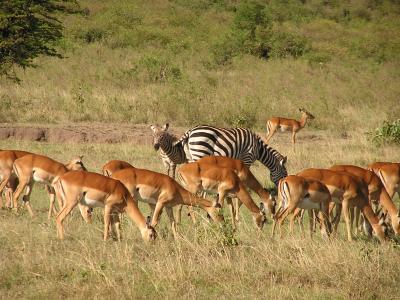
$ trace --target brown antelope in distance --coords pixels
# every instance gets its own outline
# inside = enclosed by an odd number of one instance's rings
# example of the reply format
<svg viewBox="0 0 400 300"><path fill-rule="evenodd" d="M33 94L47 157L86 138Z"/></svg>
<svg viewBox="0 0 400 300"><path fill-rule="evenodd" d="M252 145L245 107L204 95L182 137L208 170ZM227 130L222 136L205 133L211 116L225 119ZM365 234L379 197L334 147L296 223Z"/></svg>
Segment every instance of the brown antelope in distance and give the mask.
<svg viewBox="0 0 400 300"><path fill-rule="evenodd" d="M384 162L376 162L368 166L368 169L372 171L379 177L386 189L391 199L397 192L400 197L400 163Z"/></svg>
<svg viewBox="0 0 400 300"><path fill-rule="evenodd" d="M396 235L400 235L400 217L399 212L378 176L373 172L369 170L356 166L350 165L335 165L330 168L331 170L338 171L343 171L354 175L359 177L363 179L368 186L368 193L370 202L376 204L380 204L389 215L391 220L391 224L394 232Z"/></svg>
<svg viewBox="0 0 400 300"><path fill-rule="evenodd" d="M253 216L253 220L258 228L261 230L266 220L263 211L254 202L247 191L245 186L233 169L221 167L214 164L210 164L200 163L201 159L197 162L189 163L184 165L178 170L178 174L184 187L193 193L203 191L218 192L218 197L217 204L223 205L224 198L230 194L234 195L249 209ZM232 218L233 227L236 228L235 219L235 211L231 199L228 203Z"/></svg>
<svg viewBox="0 0 400 300"><path fill-rule="evenodd" d="M331 201L331 196L329 190L324 184L317 180L293 175L290 175L280 180L278 188L278 196L281 201L281 207L275 216L272 231L272 235L274 235L276 224L277 222L279 224L281 235L282 235L281 226L288 215L294 213L296 209L319 210L319 219L321 226L321 234L329 236L331 232L331 224L329 220L329 205ZM312 226L310 226L310 236L312 233ZM311 223L311 217L310 219L310 225Z"/></svg>
<svg viewBox="0 0 400 300"><path fill-rule="evenodd" d="M252 190L259 196L272 217L275 213L275 207L276 203L274 198L267 189L263 188L250 170L250 168L244 164L241 160L223 156L206 156L197 161L200 165L204 163L205 164L213 164L220 167L227 168L234 170L244 185ZM239 206L243 203L239 202Z"/></svg>
<svg viewBox="0 0 400 300"><path fill-rule="evenodd" d="M104 207L104 230L103 239L106 240L109 235L109 229L110 225L115 228L117 239L121 241L119 213L126 212L140 230L142 237L145 241L153 241L156 237L156 233L153 227L150 226L138 208L136 202L132 196L122 183L117 180L95 173L83 171L69 171L55 178L52 185L57 194L57 197L63 200L64 205L56 218L57 230L60 239L64 239L64 232L63 221L76 205L80 204L86 207Z"/></svg>
<svg viewBox="0 0 400 300"><path fill-rule="evenodd" d="M34 154L29 154L15 160L13 165L13 169L19 180L18 186L13 196L14 209L18 210L18 199L26 187L25 195L23 196L23 200L31 216L34 215L29 201L33 186L35 182L43 183L47 186L50 197L50 205L48 215L49 220L54 208L55 192L51 185L51 184L55 177L59 176L71 170L86 170L82 162L82 156L73 158L68 164L63 164L45 156ZM83 206L80 206L81 213L87 222L91 222L87 217L87 212L85 211ZM57 198L60 209L62 206L61 199Z"/></svg>
<svg viewBox="0 0 400 300"><path fill-rule="evenodd" d="M167 175L143 169L133 168L127 168L114 172L111 177L122 182L131 194L135 196L136 199L142 200L154 206L154 213L153 213L151 225L155 227L158 224L160 215L164 207L170 220L174 236L176 236L176 222L173 213L172 207L181 204L192 206L197 206L205 210L211 217L214 221L218 222L223 221L223 217L219 215L219 208L213 206L212 202L206 199L195 196L181 186L173 179Z"/></svg>
<svg viewBox="0 0 400 300"><path fill-rule="evenodd" d="M335 171L324 169L317 169L311 168L301 171L296 175L307 178L312 178L320 181L326 185L331 195L332 201L336 202L337 209L341 208L345 219L347 231L347 237L350 242L352 239L352 233L350 224L349 209L357 206L371 225L378 239L382 242L385 240L385 234L382 229L380 221L374 213L368 199L368 189L364 181L355 176L351 175L348 173ZM335 222L335 231L336 231L340 218L338 217ZM338 210L338 216L340 216L340 210Z"/></svg>
<svg viewBox="0 0 400 300"><path fill-rule="evenodd" d="M311 113L307 111L303 108L298 109L301 113L301 117L299 121L292 119L285 118L279 117L273 117L267 121L267 133L266 142L267 144L278 129L279 129L283 132L288 131L292 131L292 143L295 144L296 140L296 135L300 130L304 128L308 120L311 120L315 118Z"/></svg>
<svg viewBox="0 0 400 300"><path fill-rule="evenodd" d="M15 160L28 154L33 154L25 151L15 150L4 150L0 152L0 176L1 180L0 185L0 195L2 195L3 190L7 189L5 194L6 198L6 206L11 208L12 195L18 185L18 180L13 171L13 164ZM2 198L0 196L1 206L3 208Z"/></svg>

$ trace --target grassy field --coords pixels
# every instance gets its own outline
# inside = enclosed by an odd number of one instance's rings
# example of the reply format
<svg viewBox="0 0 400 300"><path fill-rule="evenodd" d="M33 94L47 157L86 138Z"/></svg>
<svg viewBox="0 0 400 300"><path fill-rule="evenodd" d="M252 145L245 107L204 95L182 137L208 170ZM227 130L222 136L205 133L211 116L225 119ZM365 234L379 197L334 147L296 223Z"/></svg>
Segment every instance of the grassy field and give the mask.
<svg viewBox="0 0 400 300"><path fill-rule="evenodd" d="M66 222L66 240L60 242L56 236L55 221L47 219L48 198L43 188L37 184L34 189L31 202L37 216L32 220L26 211L17 216L7 210L0 210L0 252L2 256L0 267L0 298L91 298L123 297L128 298L216 298L314 298L395 299L399 296L400 264L399 246L394 243L379 245L377 241L360 236L350 243L346 241L343 230L337 239L323 241L318 234L312 239L302 237L297 229L293 235L286 233L282 240L270 237L271 223L265 226L261 235L257 233L246 210L242 208L241 213L242 221L237 232L232 236L228 226L222 230L203 220L193 226L187 218L180 227L181 237L175 242L169 230L167 218L163 215L161 224L157 228L159 237L154 244L146 244L142 241L138 230L128 218L123 219L123 242L102 241L102 210L96 209L93 225L86 225L76 210ZM288 166L289 173L294 173L303 168L314 166L325 167L335 163L352 163L364 165L377 159L399 161L400 155L396 147L377 148L366 142L364 136L355 134L345 138L320 131L308 131L300 134L295 152L289 144L289 135L274 136L271 144L289 157ZM7 141L0 141L0 148L18 148L45 154L65 162L74 154L83 154L85 163L90 171L98 171L106 161L117 158L129 161L136 166L162 172L162 165L151 145L110 144L56 144ZM268 184L265 168L256 163L253 170L264 186ZM141 210L147 215L147 205L140 205Z"/></svg>
<svg viewBox="0 0 400 300"><path fill-rule="evenodd" d="M65 58L37 58L38 68L17 72L23 83L17 84L0 79L0 119L4 122L60 123L81 121L149 123L171 121L176 125L191 126L200 123L264 128L266 119L273 115L299 117L298 108L303 106L317 116L311 127L342 133L355 130L370 131L386 120L395 120L400 114L398 102L400 71L399 63L400 41L398 33L400 29L399 6L396 1L383 0L343 1L307 1L289 0L284 2L260 0L270 17L273 34L287 37L287 45L275 43L269 60L246 53L235 55L227 64L217 64L214 53L228 51L224 41L233 28L239 1L202 0L186 1L177 0L137 1L81 1L83 13L64 17L65 36L58 45ZM292 45L290 41L305 40L304 54L295 58L284 51ZM272 55L279 50L281 55Z"/></svg>

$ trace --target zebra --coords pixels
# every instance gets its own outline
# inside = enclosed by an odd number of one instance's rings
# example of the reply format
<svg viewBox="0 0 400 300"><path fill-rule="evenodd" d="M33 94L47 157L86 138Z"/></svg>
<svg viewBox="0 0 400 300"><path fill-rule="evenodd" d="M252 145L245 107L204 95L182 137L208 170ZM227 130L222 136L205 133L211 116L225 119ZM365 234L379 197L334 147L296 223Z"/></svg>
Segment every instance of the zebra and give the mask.
<svg viewBox="0 0 400 300"><path fill-rule="evenodd" d="M167 131L169 127L169 123L167 123L161 127L156 125L151 125L150 127L153 132L153 143L155 150L161 149L160 150L159 154L161 158L166 169L167 175L175 179L175 174L176 166L179 164L187 163L187 159L183 148L180 144L176 144L178 138Z"/></svg>
<svg viewBox="0 0 400 300"><path fill-rule="evenodd" d="M183 149L186 148L186 154L189 162L196 161L205 156L213 155L216 156L225 156L242 160L248 167L257 160L264 164L270 171L270 176L271 180L277 188L280 179L288 175L285 165L287 158L274 149L270 147L263 141L259 135L246 128L220 128L204 125L199 125L185 132L183 136L175 143L175 147L180 144Z"/></svg>

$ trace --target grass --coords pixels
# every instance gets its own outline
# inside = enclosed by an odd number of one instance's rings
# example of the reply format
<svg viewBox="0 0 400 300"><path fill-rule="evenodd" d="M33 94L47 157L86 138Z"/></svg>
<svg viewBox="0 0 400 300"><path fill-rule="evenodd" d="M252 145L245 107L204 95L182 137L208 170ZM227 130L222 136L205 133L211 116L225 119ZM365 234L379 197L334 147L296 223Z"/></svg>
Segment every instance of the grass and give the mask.
<svg viewBox="0 0 400 300"><path fill-rule="evenodd" d="M38 215L32 220L26 211L17 216L6 210L0 210L0 250L2 257L0 268L0 298L54 298L59 297L78 298L93 297L154 298L260 298L392 298L399 294L400 267L398 263L400 257L399 246L395 243L380 245L374 240L368 240L361 236L351 243L346 241L344 231L335 240L323 241L317 233L313 240L303 238L297 231L292 235L286 233L283 239L270 237L271 223L267 225L261 234L257 234L249 214L243 207L241 212L242 222L234 235L237 245L226 240L229 235L229 225L224 232L203 220L195 225L190 224L187 218L180 228L181 237L174 241L165 216L157 229L159 237L154 244L144 244L138 231L128 218L123 219L123 242L102 241L102 210L96 208L93 225L86 225L76 210L66 222L66 241L59 241L56 236L55 221L47 219L48 198L43 188L37 184L34 189L31 203ZM335 163L350 163L365 165L375 160L400 161L399 153L396 147L377 148L367 142L362 134L355 134L345 138L325 132L310 131L299 133L299 142L295 151L289 146L289 135L275 135L270 144L289 156L288 167L289 173L295 173L303 168L314 166L325 167ZM163 169L161 162L151 145L113 144L54 144L5 140L0 142L0 148L24 149L48 155L62 161L66 161L75 154L83 154L85 163L91 171L98 171L106 161L117 158L127 160L136 166L158 171ZM264 185L269 184L264 168L257 164L252 169ZM147 215L148 206L140 205L141 210ZM325 151L313 151L317 148Z"/></svg>
<svg viewBox="0 0 400 300"><path fill-rule="evenodd" d="M79 1L86 13L69 16L64 19L65 37L59 46L65 59L41 58L37 60L38 68L18 73L23 82L19 85L0 79L0 118L3 122L56 123L91 121L146 123L173 121L175 125L191 126L200 123L228 126L244 126L264 129L266 119L274 115L298 118L298 108L303 106L317 116L311 127L343 133L355 130L366 132L374 129L385 120L392 121L399 116L398 96L400 92L399 77L399 6L391 1L306 1L305 5L299 1L291 0L283 5L278 1L258 1L264 4L268 2L267 9L273 18L273 30L283 36L294 35L306 39L311 51L298 58L272 58L268 60L245 54L233 58L230 65L215 65L212 49L222 41L233 25L237 1L115 1L84 1Z"/></svg>

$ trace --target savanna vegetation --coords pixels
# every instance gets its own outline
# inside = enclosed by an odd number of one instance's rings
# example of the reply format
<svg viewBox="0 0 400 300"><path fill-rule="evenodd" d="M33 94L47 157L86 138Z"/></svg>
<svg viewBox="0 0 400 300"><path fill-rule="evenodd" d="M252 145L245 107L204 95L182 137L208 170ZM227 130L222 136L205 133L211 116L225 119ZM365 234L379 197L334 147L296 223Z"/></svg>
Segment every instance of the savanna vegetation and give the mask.
<svg viewBox="0 0 400 300"><path fill-rule="evenodd" d="M224 126L243 126L265 131L265 121L272 115L299 118L298 107L304 107L317 117L299 134L296 149L290 147L290 136L276 134L269 144L288 157L287 169L292 174L307 167L325 167L342 163L364 166L374 161L400 161L399 142L400 46L400 2L395 0L262 0L256 1L192 0L116 1L78 0L80 7L66 12L50 12L65 26L56 39L45 42L64 58L45 56L32 57L25 69L14 68L20 83L0 77L0 122L32 124L66 124L74 122L91 122L114 123L149 123L170 121L171 126L187 127L202 123ZM208 222L201 211L197 211L202 220L194 225L186 217L179 228L181 236L174 241L165 214L157 228L159 236L155 243L147 244L142 241L138 230L127 217L122 222L123 242L102 241L102 210L95 208L93 225L85 224L76 209L66 223L66 241L57 240L55 220L47 220L48 196L38 183L34 188L31 203L37 214L32 220L24 209L18 216L8 210L0 210L0 298L146 298L301 298L336 299L397 298L400 293L400 262L399 241L395 239L384 245L360 235L350 244L341 228L337 238L326 241L317 233L312 240L298 232L271 239L271 219L259 234L252 223L250 214L242 207L240 225L235 233L229 225L220 228ZM163 172L161 161L151 146L146 144L52 143L0 140L0 149L21 149L43 154L64 162L77 154L84 155L84 162L90 171L98 171L107 160L121 159L143 168ZM265 168L258 163L251 168L264 186L271 186ZM144 214L148 214L148 205L139 205ZM0 29L13 23L0 23Z"/></svg>
<svg viewBox="0 0 400 300"><path fill-rule="evenodd" d="M354 130L365 131L374 129L385 120L394 121L400 114L398 102L399 89L400 17L400 4L395 0L331 1L300 1L296 0L278 1L221 1L217 0L173 1L79 1L80 9L72 14L57 16L64 24L63 38L57 42L56 49L65 59L42 57L33 61L38 68L16 71L22 82L18 84L2 79L0 83L0 117L3 122L50 122L55 123L87 121L144 123L169 120L175 124L187 126L203 123L264 128L266 118L272 115L298 116L297 108L302 105L318 116L311 126L317 129L328 129L342 134Z"/></svg>

